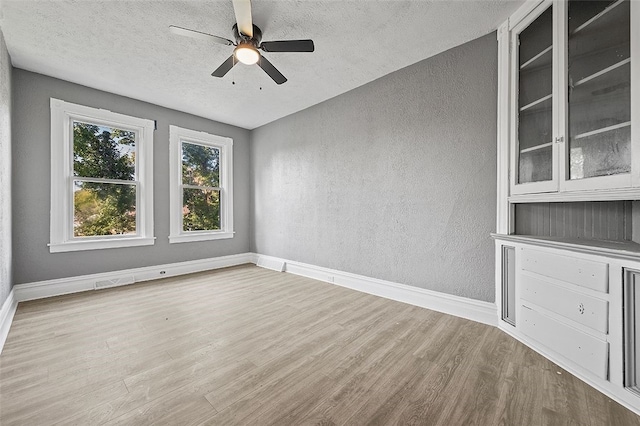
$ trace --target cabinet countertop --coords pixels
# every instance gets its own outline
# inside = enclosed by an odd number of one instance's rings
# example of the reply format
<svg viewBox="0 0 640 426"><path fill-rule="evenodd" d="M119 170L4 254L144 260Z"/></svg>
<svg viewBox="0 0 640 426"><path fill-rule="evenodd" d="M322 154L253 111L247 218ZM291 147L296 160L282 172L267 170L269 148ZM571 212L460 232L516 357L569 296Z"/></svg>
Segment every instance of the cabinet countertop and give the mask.
<svg viewBox="0 0 640 426"><path fill-rule="evenodd" d="M565 238L538 236L522 235L509 235L492 233L491 236L497 240L528 244L532 245L562 249L573 251L619 258L640 261L640 244L629 241L617 241L595 240L572 238Z"/></svg>

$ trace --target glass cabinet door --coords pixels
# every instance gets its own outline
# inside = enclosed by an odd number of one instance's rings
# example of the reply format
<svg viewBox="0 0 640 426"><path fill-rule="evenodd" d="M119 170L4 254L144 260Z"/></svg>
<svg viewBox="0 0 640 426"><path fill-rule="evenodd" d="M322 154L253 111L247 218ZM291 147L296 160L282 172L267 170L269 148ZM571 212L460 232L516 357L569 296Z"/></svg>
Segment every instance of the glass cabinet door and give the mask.
<svg viewBox="0 0 640 426"><path fill-rule="evenodd" d="M530 22L523 23L523 28L514 30L514 44L517 48L515 58L515 90L516 94L515 105L516 120L515 137L516 142L515 157L515 172L512 178L516 185L512 190L517 194L519 184L523 192L554 190L549 184L553 184L554 176L553 113L553 59L554 55L553 38L553 7L550 6Z"/></svg>
<svg viewBox="0 0 640 426"><path fill-rule="evenodd" d="M629 0L607 1L580 1L572 0L568 2L566 31L567 41L567 83L568 87L567 124L568 145L564 154L564 179L578 189L595 189L594 182L591 178L620 175L630 183L631 161L631 88L630 27L630 4ZM618 179L609 186L626 186ZM582 179L584 188L577 187Z"/></svg>

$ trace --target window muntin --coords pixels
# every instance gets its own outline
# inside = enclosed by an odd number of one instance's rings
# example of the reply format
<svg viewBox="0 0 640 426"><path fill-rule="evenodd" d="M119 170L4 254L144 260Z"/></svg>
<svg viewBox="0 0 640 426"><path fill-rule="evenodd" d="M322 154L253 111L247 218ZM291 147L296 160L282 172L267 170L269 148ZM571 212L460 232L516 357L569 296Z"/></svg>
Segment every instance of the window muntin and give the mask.
<svg viewBox="0 0 640 426"><path fill-rule="evenodd" d="M51 204L51 234L50 251L55 252L146 245L153 244L152 177L153 122L120 114L52 99L51 104L51 139L52 149Z"/></svg>
<svg viewBox="0 0 640 426"><path fill-rule="evenodd" d="M229 238L233 238L232 155L232 139L172 126L170 130L171 158L171 224L170 243Z"/></svg>

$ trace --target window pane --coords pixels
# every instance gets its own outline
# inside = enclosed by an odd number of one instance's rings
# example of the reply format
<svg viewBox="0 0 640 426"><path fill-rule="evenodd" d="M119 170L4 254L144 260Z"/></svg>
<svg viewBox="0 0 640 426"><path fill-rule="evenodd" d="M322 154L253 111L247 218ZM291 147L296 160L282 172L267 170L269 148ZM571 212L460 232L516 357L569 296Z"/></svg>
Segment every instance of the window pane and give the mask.
<svg viewBox="0 0 640 426"><path fill-rule="evenodd" d="M74 181L74 221L73 225L75 237L131 234L136 234L136 186L127 184L122 185L118 184L93 183L78 181Z"/></svg>
<svg viewBox="0 0 640 426"><path fill-rule="evenodd" d="M518 183L526 183L552 180L552 136L553 96L552 92L553 72L553 49L552 45L553 33L552 7L549 7L526 28L518 36L518 149Z"/></svg>
<svg viewBox="0 0 640 426"><path fill-rule="evenodd" d="M74 176L124 180L135 180L135 132L99 125L74 121L73 128L74 170Z"/></svg>
<svg viewBox="0 0 640 426"><path fill-rule="evenodd" d="M537 182L550 180L552 176L552 147L550 145L542 148L520 153L519 172L518 178L520 183L529 182Z"/></svg>
<svg viewBox="0 0 640 426"><path fill-rule="evenodd" d="M587 177L602 176L625 173L631 172L631 165L630 126L625 127L580 138L575 138L571 140L570 154L570 179L579 179Z"/></svg>
<svg viewBox="0 0 640 426"><path fill-rule="evenodd" d="M183 206L182 210L183 220L183 231L220 230L220 190L207 190L183 188Z"/></svg>
<svg viewBox="0 0 640 426"><path fill-rule="evenodd" d="M596 1L570 1L569 6L568 58L569 64L569 127L570 179L576 179L629 173L631 169L631 78L630 55L630 2Z"/></svg>
<svg viewBox="0 0 640 426"><path fill-rule="evenodd" d="M216 148L182 142L182 180L183 184L212 187L219 187L219 166L220 150Z"/></svg>
<svg viewBox="0 0 640 426"><path fill-rule="evenodd" d="M552 99L550 98L529 109L519 113L520 121L518 129L519 145L521 151L525 151L537 148L543 148L539 145L549 144L553 141L552 132ZM550 175L548 179L552 179Z"/></svg>

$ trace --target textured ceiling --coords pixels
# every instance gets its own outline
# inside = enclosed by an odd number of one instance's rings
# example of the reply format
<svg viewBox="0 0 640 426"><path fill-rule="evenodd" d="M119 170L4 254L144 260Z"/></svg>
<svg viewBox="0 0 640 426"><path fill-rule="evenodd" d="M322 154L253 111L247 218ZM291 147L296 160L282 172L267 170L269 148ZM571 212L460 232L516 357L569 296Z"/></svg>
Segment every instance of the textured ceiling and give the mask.
<svg viewBox="0 0 640 426"><path fill-rule="evenodd" d="M235 20L231 0L151 1L130 0L126 1L102 0L66 1L0 0L0 23L14 67L20 68L250 129L255 128L338 95L387 74L492 31L523 2L502 0L450 1L356 0L252 1L254 23L263 30L263 40L312 38L315 43L315 53L265 53L266 57L289 79L279 87L258 67L238 64L222 79L211 77L211 72L231 54L233 46L225 46L171 34L167 27L174 25L233 39L231 28Z"/></svg>

